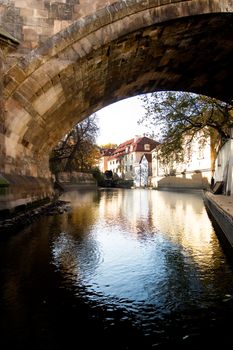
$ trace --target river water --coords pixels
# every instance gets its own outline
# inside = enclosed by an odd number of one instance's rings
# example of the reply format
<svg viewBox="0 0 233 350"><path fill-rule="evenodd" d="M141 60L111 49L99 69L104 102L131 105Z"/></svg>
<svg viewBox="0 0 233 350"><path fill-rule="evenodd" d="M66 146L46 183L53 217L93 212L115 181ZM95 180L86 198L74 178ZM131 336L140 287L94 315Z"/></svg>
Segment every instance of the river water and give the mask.
<svg viewBox="0 0 233 350"><path fill-rule="evenodd" d="M0 241L0 344L5 347L13 346L19 349L141 349L172 349L177 346L181 349L204 349L208 346L233 346L232 322L233 318L233 269L219 242L215 231L205 209L201 193L183 193L137 189L133 190L111 189L100 189L95 191L69 192L60 198L71 202L71 210L63 214L45 217L18 233L9 237L2 237Z"/></svg>

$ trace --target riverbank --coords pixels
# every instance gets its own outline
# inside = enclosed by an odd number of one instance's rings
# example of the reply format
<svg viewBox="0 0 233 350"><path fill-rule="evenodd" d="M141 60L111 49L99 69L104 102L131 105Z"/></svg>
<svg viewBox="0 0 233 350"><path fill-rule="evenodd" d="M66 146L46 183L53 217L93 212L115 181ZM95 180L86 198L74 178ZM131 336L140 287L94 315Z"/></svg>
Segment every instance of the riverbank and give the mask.
<svg viewBox="0 0 233 350"><path fill-rule="evenodd" d="M216 195L208 191L204 192L204 202L208 213L215 227L219 238L224 244L227 249L231 251L231 255L233 251L233 196L220 195Z"/></svg>
<svg viewBox="0 0 233 350"><path fill-rule="evenodd" d="M43 216L47 216L59 214L63 214L71 209L70 202L66 201L58 200L51 203L48 203L34 209L29 210L25 212L21 212L5 219L0 219L0 230L1 234L13 234L31 224Z"/></svg>

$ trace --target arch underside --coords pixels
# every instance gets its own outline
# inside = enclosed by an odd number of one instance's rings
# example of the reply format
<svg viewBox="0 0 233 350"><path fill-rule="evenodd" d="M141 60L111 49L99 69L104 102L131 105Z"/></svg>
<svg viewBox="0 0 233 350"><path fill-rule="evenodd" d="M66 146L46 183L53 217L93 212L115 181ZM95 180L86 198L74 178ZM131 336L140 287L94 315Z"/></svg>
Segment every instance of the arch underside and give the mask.
<svg viewBox="0 0 233 350"><path fill-rule="evenodd" d="M106 26L94 34L76 41L74 40L62 50L43 60L43 54L39 65L24 67L25 62L15 68L15 77L12 72L6 79L6 129L10 138L13 134L16 143L23 147L34 157L43 158L66 132L76 123L105 106L125 98L144 93L164 90L185 91L193 92L211 96L226 101L232 100L233 92L232 86L233 76L232 62L233 44L233 13L214 13L201 15L189 16L151 25L145 25L138 29L126 32L122 30L122 35L112 39L109 34L109 40L102 40L107 30ZM14 83L18 79L20 83Z"/></svg>

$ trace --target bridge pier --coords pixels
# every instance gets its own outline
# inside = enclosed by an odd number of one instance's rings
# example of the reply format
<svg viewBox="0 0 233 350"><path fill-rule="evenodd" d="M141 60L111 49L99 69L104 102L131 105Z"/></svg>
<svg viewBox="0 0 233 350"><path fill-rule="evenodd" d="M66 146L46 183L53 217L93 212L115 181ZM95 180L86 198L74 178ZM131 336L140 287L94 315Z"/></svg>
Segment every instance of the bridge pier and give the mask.
<svg viewBox="0 0 233 350"><path fill-rule="evenodd" d="M48 179L38 178L30 176L20 175L4 174L0 174L0 216L10 214L16 211L23 210L40 204L44 202L51 201L53 197L54 193L52 181Z"/></svg>
<svg viewBox="0 0 233 350"><path fill-rule="evenodd" d="M33 206L42 202L45 201L51 200L54 194L53 185L48 168L48 159L44 160L47 167L47 176L43 178L22 173L24 172L32 170L32 164L36 162L31 157L31 169L25 170L30 167L30 163L23 151L21 155L17 160L12 156L15 152L14 147L14 142L8 138L5 117L5 111L4 94L3 90L4 86L4 80L0 78L0 217L18 210ZM16 49L19 43L14 37L1 28L0 29L0 76L3 77L5 72L7 54ZM29 164L26 168L25 164L27 161ZM21 150L25 151L23 146ZM33 166L37 169L36 165Z"/></svg>
<svg viewBox="0 0 233 350"><path fill-rule="evenodd" d="M38 205L45 201L51 201L55 194L53 182L49 168L49 161L47 155L40 159L36 154L34 154L23 145L19 146L14 142L14 138L7 136L0 132L1 163L0 161L0 216L11 214L15 211L24 210L30 207Z"/></svg>

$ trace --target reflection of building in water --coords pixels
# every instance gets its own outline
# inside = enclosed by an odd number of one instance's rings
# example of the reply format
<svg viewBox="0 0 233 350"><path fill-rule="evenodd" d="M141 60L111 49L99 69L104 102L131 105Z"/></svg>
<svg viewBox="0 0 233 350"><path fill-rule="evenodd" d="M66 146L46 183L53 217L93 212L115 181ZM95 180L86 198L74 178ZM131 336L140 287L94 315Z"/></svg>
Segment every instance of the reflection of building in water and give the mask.
<svg viewBox="0 0 233 350"><path fill-rule="evenodd" d="M77 191L65 193L61 198L63 200L71 201L72 211L66 215L62 215L59 219L60 223L61 232L54 241L53 248L53 257L54 263L64 274L68 275L70 279L78 280L82 274L83 269L86 267L84 262L90 265L89 269L98 265L98 257L99 257L97 241L94 240L90 233L97 219L98 211L95 203L98 202L98 192L93 190L94 191ZM79 265L80 257L82 260L82 265Z"/></svg>
<svg viewBox="0 0 233 350"><path fill-rule="evenodd" d="M99 207L100 214L103 219L107 219L108 218L114 221L114 218L117 223L123 226L125 230L129 230L129 233L138 233L138 228L139 222L145 221L149 226L148 219L148 214L150 211L151 204L150 195L151 197L150 191L137 189L133 190L125 190L117 189L106 192L102 195ZM119 222L119 217L121 219Z"/></svg>
<svg viewBox="0 0 233 350"><path fill-rule="evenodd" d="M169 235L169 237L173 242L183 246L186 252L194 257L197 263L201 264L201 261L197 261L199 255L193 254L194 250L199 250L203 253L205 250L205 256L211 258L212 252L212 248L210 244L214 231L209 220L200 195L184 193L152 191L153 195L152 202L157 202L157 206L153 206L153 216L154 222L159 231Z"/></svg>
<svg viewBox="0 0 233 350"><path fill-rule="evenodd" d="M152 302L170 306L171 302L183 299L185 289L187 301L189 299L189 290L200 290L205 282L205 273L210 269L215 267L215 259L213 259L214 247L213 231L207 215L200 195L140 189L129 190L117 189L100 190L100 201L96 202L94 198L85 196L77 202L74 196L74 212L59 217L61 231L53 240L53 262L64 276L65 280L75 286L85 287L85 296L91 298L98 294L98 298L102 297L124 299ZM196 274L198 270L198 278Z"/></svg>
<svg viewBox="0 0 233 350"><path fill-rule="evenodd" d="M114 221L124 229L128 234L132 234L136 237L142 238L143 235L155 235L159 232L166 236L169 241L182 246L185 251L192 256L194 250L205 251L206 257L212 254L212 248L210 245L211 237L214 233L205 210L202 200L199 194L191 194L171 192L161 192L152 190L136 189L134 190L115 190L104 194L101 198L99 210L102 218L109 219L114 225ZM194 254L197 260L198 255Z"/></svg>

